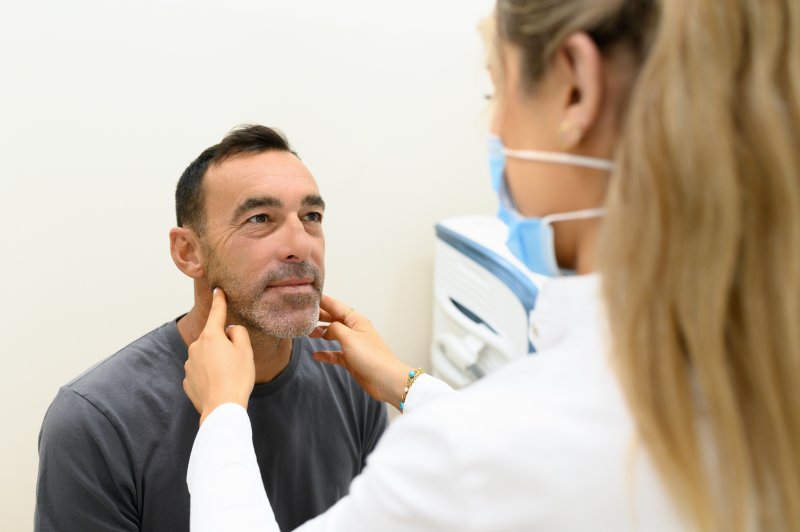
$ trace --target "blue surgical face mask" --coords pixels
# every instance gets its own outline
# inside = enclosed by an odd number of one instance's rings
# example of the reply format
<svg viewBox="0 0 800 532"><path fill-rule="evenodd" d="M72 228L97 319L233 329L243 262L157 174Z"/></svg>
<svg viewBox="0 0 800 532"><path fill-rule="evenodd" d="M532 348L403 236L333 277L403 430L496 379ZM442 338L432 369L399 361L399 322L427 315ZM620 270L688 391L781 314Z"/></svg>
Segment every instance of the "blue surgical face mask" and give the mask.
<svg viewBox="0 0 800 532"><path fill-rule="evenodd" d="M533 272L553 277L567 272L559 268L556 258L552 222L598 217L604 214L604 209L598 208L549 215L539 218L523 216L516 208L508 190L505 178L506 157L513 157L527 160L581 166L598 169L609 170L613 169L613 163L607 160L573 155L569 154L528 150L509 150L504 147L500 138L496 136L490 136L488 144L490 168L493 188L497 192L499 200L498 216L509 228L507 245L514 256Z"/></svg>

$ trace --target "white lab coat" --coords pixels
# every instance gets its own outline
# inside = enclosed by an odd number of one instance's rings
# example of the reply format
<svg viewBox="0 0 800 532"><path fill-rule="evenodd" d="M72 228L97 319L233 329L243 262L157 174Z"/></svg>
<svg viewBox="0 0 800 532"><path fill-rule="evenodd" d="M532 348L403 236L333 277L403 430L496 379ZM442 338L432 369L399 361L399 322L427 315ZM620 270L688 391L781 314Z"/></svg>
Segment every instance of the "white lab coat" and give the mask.
<svg viewBox="0 0 800 532"><path fill-rule="evenodd" d="M350 493L329 510L301 527L301 531L425 531L662 531L685 530L643 446L635 441L632 419L608 360L607 341L597 275L557 278L542 286L533 318L538 353L510 364L458 393L427 374L418 379L409 393L405 415L393 422L372 454L363 473L351 483ZM249 421L244 408L230 404L219 407L207 417L194 444L187 479L191 496L191 525L193 532L222 531L278 530L263 489L253 449Z"/></svg>

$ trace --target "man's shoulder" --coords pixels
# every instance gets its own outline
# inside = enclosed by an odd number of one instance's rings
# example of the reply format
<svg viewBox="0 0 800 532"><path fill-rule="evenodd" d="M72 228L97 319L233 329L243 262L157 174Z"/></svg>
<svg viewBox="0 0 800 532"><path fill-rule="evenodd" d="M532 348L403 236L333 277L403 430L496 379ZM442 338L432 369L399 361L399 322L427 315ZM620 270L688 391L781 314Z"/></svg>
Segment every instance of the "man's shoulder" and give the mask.
<svg viewBox="0 0 800 532"><path fill-rule="evenodd" d="M79 433L83 431L105 430L110 426L143 439L147 433L155 439L163 427L182 418L182 412L194 412L182 389L183 367L181 348L185 350L173 320L149 332L91 368L62 387L51 403L42 426L42 437L67 432Z"/></svg>
<svg viewBox="0 0 800 532"><path fill-rule="evenodd" d="M78 395L97 406L98 402L132 399L131 395L145 390L157 388L162 381L171 381L178 377L182 379L183 363L185 347L176 342L177 329L173 320L164 324L150 331L107 358L99 362L66 384L62 389Z"/></svg>

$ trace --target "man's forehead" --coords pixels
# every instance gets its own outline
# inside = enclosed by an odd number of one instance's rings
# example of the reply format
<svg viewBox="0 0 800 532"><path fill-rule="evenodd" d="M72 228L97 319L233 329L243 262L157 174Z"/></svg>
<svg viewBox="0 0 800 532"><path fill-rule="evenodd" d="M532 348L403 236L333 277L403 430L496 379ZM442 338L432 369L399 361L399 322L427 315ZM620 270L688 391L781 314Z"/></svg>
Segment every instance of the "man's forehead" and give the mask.
<svg viewBox="0 0 800 532"><path fill-rule="evenodd" d="M217 164L211 165L208 169L206 177L210 176L215 179L238 179L256 176L271 177L288 177L292 176L313 178L310 172L300 159L290 152L274 150L257 153L242 153L227 158Z"/></svg>
<svg viewBox="0 0 800 532"><path fill-rule="evenodd" d="M207 199L218 194L227 195L236 195L244 189L275 186L283 189L288 183L309 188L317 189L316 181L306 166L293 153L282 151L267 151L269 152L239 154L226 159L220 163L209 167L204 180L205 192L209 195Z"/></svg>

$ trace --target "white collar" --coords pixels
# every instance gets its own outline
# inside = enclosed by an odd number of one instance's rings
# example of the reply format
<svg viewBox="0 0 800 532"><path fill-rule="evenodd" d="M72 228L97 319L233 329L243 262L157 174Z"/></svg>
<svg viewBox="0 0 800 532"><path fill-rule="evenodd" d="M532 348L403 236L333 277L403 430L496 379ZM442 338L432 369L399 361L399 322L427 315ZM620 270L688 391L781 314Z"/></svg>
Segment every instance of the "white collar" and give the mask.
<svg viewBox="0 0 800 532"><path fill-rule="evenodd" d="M541 285L534 308L531 312L529 338L538 352L562 341L571 329L599 323L603 312L600 275L596 273L585 275L575 275L552 278Z"/></svg>

